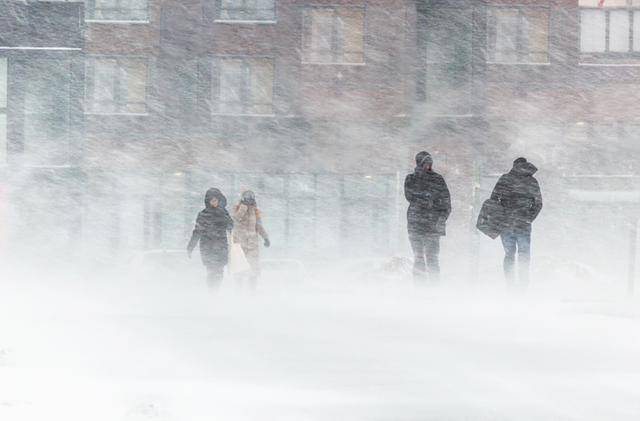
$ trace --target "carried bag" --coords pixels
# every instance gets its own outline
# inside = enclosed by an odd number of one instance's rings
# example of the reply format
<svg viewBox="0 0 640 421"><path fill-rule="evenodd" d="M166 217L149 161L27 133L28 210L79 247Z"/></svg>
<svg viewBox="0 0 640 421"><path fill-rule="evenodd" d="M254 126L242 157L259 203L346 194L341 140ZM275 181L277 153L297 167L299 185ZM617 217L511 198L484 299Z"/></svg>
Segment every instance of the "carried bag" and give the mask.
<svg viewBox="0 0 640 421"><path fill-rule="evenodd" d="M251 267L244 253L240 244L234 242L234 236L232 232L227 267L228 273L231 275L239 273L250 269Z"/></svg>
<svg viewBox="0 0 640 421"><path fill-rule="evenodd" d="M506 226L506 214L504 208L500 202L488 198L483 204L480 212L478 216L476 228L491 238L494 239L498 237Z"/></svg>

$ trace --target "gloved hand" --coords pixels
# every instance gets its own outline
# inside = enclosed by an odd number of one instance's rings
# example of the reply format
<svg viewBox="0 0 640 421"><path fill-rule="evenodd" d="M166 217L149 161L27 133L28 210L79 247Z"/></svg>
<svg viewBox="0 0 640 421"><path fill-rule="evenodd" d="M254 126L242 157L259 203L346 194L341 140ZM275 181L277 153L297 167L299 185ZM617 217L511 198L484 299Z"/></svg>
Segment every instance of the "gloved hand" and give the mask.
<svg viewBox="0 0 640 421"><path fill-rule="evenodd" d="M269 246L270 248L270 242L268 238L264 240L264 246L268 248Z"/></svg>
<svg viewBox="0 0 640 421"><path fill-rule="evenodd" d="M192 253L192 251L191 250L187 250L187 255L189 259L191 259Z"/></svg>
<svg viewBox="0 0 640 421"><path fill-rule="evenodd" d="M255 199L244 199L240 202L243 204L247 206L247 207L251 207L256 205L256 203Z"/></svg>

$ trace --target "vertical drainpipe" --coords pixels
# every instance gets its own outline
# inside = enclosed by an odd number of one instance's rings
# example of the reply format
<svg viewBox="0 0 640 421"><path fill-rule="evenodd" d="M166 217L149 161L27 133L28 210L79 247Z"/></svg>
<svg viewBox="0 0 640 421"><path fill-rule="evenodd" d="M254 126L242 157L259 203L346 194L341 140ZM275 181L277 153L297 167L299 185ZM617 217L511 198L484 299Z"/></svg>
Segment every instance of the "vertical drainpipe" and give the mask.
<svg viewBox="0 0 640 421"><path fill-rule="evenodd" d="M318 180L317 182L318 174L314 172L313 177L313 217L312 221L313 243L314 254L317 249L317 239L318 235L317 231L318 203Z"/></svg>
<svg viewBox="0 0 640 421"><path fill-rule="evenodd" d="M143 211L143 244L144 250L149 250L151 247L151 211L151 204L152 196L144 196Z"/></svg>
<svg viewBox="0 0 640 421"><path fill-rule="evenodd" d="M637 216L632 219L630 226L630 241L629 254L628 277L628 295L631 296L634 294L635 270L636 266L637 248L637 238L638 220Z"/></svg>
<svg viewBox="0 0 640 421"><path fill-rule="evenodd" d="M393 221L396 221L391 229L391 242L390 247L392 251L394 256L398 256L400 253L399 246L400 242L399 241L401 225L400 208L401 186L400 179L401 175L399 169L396 173L396 185L394 211L394 216Z"/></svg>
<svg viewBox="0 0 640 421"><path fill-rule="evenodd" d="M0 267L9 262L9 234L10 230L9 211L9 201L10 197L9 192L9 185L4 183L4 179L0 179Z"/></svg>
<svg viewBox="0 0 640 421"><path fill-rule="evenodd" d="M117 173L109 173L109 177L112 190L111 193L112 193L111 197L113 201L111 205L111 214L112 230L110 238L110 248L113 256L118 256L120 249L120 214L122 198L119 189L119 174Z"/></svg>
<svg viewBox="0 0 640 421"><path fill-rule="evenodd" d="M155 196L152 200L153 209L152 207L153 217L153 233L152 244L153 248L160 248L162 244L162 224L163 202ZM160 172L155 175L158 177L158 184L159 186L158 191L162 193L160 193L160 198L164 197L164 183L163 174L164 173Z"/></svg>
<svg viewBox="0 0 640 421"><path fill-rule="evenodd" d="M347 228L347 220L346 222L347 214L345 200L345 185L344 174L341 174L340 179L340 212L339 233L339 237L340 249L343 254L346 247L346 243L345 232Z"/></svg>
<svg viewBox="0 0 640 421"><path fill-rule="evenodd" d="M473 160L472 187L472 203L470 219L470 248L469 271L469 278L471 282L476 283L478 280L479 264L479 236L478 231L476 228L476 218L480 208L481 167L477 160Z"/></svg>
<svg viewBox="0 0 640 421"><path fill-rule="evenodd" d="M290 185L289 173L284 173L284 184L283 189L284 187L285 209L285 249L287 250L289 249L288 245L290 244L290 192Z"/></svg>
<svg viewBox="0 0 640 421"><path fill-rule="evenodd" d="M183 196L183 219L184 223L183 230L183 235L185 238L185 243L189 241L192 230L191 208L190 204L192 197L191 193L193 184L192 179L192 175L191 171L184 171Z"/></svg>

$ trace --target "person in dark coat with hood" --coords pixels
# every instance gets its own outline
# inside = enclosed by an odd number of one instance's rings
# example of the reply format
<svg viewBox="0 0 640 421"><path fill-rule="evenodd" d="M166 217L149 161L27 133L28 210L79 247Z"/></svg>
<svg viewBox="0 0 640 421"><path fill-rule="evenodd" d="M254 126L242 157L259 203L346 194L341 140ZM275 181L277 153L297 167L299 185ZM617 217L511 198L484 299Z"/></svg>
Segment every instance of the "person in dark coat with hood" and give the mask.
<svg viewBox="0 0 640 421"><path fill-rule="evenodd" d="M515 289L526 290L529 279L530 248L531 238L531 225L543 207L541 191L538 182L533 176L537 171L536 167L521 156L515 160L509 173L502 175L492 192L491 199L501 204L505 212L505 226L500 234L505 252L504 265L504 271L507 287ZM515 279L515 260L516 250L518 255L518 280Z"/></svg>
<svg viewBox="0 0 640 421"><path fill-rule="evenodd" d="M197 217L194 231L187 247L188 255L190 259L193 250L199 241L200 243L201 260L207 269L207 280L209 288L214 290L218 288L223 278L223 270L228 260L228 249L227 232L233 230L233 222L229 214L225 208L227 204L227 200L218 188L210 188L205 195L205 209L200 212Z"/></svg>
<svg viewBox="0 0 640 421"><path fill-rule="evenodd" d="M439 282L440 270L438 259L440 248L440 237L446 235L446 222L451 212L451 202L449 190L443 177L432 170L433 160L430 154L423 151L416 155L416 166L414 173L407 175L404 186L406 199L410 202L407 214L409 239L414 253L414 260L413 273L414 281L418 284L424 283L427 278L427 271L431 282Z"/></svg>

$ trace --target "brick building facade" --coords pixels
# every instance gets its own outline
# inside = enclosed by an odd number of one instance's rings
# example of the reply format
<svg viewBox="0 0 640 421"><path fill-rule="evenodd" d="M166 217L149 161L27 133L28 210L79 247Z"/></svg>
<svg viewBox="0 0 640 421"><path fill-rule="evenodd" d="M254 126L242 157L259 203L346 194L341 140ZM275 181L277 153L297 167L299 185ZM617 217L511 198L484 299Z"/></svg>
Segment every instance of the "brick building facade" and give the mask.
<svg viewBox="0 0 640 421"><path fill-rule="evenodd" d="M3 2L9 22L19 11L50 23L40 34L12 29L5 31L0 52L6 62L6 146L4 181L12 190L13 226L29 226L29 211L44 195L52 205L56 239L63 236L99 251L183 247L207 187L220 186L234 204L236 191L244 184L255 186L276 251L388 253L406 249L402 181L417 151L426 149L434 153L436 170L444 174L452 190L454 210L448 242L459 244L456 250L477 248L477 239L469 235L475 209L498 173L507 171L513 158L524 154L543 169L540 175L554 202L574 205L567 192L594 188L591 180L583 176L619 175L600 182L603 190L637 190L640 125L635 107L639 98L640 13L634 0L605 0L601 8L591 0L499 1L459 0L340 0L311 2L298 0L146 0L116 1L88 0L84 2ZM52 81L68 87L68 95L54 95L47 108L29 100L29 85L56 93L67 92ZM47 56L59 61L29 61ZM47 135L32 134L42 126Z"/></svg>

